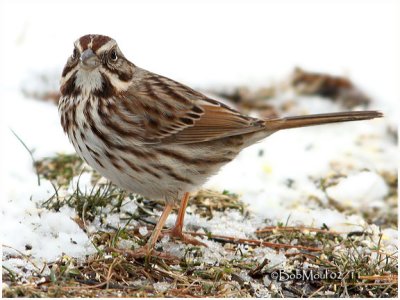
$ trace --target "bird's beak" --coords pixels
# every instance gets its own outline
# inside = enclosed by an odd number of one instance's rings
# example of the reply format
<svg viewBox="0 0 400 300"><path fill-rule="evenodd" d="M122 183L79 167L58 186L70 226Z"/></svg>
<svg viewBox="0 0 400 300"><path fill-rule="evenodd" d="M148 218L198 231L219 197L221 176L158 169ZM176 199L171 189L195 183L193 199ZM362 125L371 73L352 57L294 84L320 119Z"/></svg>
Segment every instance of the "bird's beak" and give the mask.
<svg viewBox="0 0 400 300"><path fill-rule="evenodd" d="M87 49L83 52L82 53L80 57L80 62L83 67L88 69L92 69L96 67L99 63L99 60L94 52L93 52L91 48Z"/></svg>

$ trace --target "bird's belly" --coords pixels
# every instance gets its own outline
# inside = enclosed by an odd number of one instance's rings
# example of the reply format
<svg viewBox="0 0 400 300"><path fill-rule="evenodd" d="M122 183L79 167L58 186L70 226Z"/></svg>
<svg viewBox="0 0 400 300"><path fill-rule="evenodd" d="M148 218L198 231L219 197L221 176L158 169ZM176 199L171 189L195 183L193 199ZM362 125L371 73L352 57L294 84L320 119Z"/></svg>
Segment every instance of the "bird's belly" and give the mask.
<svg viewBox="0 0 400 300"><path fill-rule="evenodd" d="M185 192L189 192L200 186L223 165L233 159L237 152L229 150L230 146L224 145L205 144L183 145L157 145L136 146L131 144L123 145L106 145L104 141L92 134L81 135L79 129L73 134L69 135L74 146L79 155L93 168L106 178L120 187L152 199L165 199L169 201L177 201Z"/></svg>
<svg viewBox="0 0 400 300"><path fill-rule="evenodd" d="M78 131L77 133L69 135L72 143L80 157L89 165L103 176L118 186L129 191L139 194L152 199L166 199L170 201L174 201L180 198L184 192L193 190L196 185L193 181L189 180L185 176L194 173L189 171L188 166L169 159L151 149L146 149L132 146L116 149L105 144L100 140L93 136L87 135L84 139Z"/></svg>
<svg viewBox="0 0 400 300"><path fill-rule="evenodd" d="M140 169L136 170L131 167L143 165L143 160L131 155L120 156L109 149L101 147L96 147L96 150L92 149L94 145L83 143L73 143L78 154L91 167L113 183L126 190L154 199L164 199L165 183L152 177L151 173L141 171ZM110 155L106 155L107 152Z"/></svg>

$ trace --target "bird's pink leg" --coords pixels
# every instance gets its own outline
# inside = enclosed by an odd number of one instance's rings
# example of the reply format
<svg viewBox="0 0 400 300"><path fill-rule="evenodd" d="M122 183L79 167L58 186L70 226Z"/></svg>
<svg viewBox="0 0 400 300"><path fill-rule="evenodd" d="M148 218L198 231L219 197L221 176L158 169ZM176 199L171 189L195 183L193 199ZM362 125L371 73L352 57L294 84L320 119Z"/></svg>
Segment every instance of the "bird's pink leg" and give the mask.
<svg viewBox="0 0 400 300"><path fill-rule="evenodd" d="M189 200L189 193L186 192L181 200L181 203L179 209L177 218L174 227L167 231L166 234L168 234L172 237L178 239L187 244L200 245L205 246L207 245L203 243L192 237L188 235L183 234L183 232L182 232L184 220L186 208Z"/></svg>
<svg viewBox="0 0 400 300"><path fill-rule="evenodd" d="M177 258L166 253L158 252L153 249L160 235L162 229L166 221L168 216L172 210L174 204L167 202L162 214L148 241L146 245L137 249L133 250L123 249L119 249L111 248L112 251L120 253L130 258L148 257L152 256L167 259L175 259Z"/></svg>
<svg viewBox="0 0 400 300"><path fill-rule="evenodd" d="M148 247L151 249L153 249L155 244L157 241L162 229L163 228L168 216L172 210L174 204L167 202L163 212L147 243Z"/></svg>

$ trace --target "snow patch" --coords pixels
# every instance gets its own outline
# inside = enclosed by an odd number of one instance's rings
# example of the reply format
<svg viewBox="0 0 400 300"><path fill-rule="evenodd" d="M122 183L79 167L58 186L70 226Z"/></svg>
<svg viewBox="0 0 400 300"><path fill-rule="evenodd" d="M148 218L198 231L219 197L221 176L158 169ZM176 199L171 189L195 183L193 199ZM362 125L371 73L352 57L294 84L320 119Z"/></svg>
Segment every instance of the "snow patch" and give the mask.
<svg viewBox="0 0 400 300"><path fill-rule="evenodd" d="M360 209L367 207L382 207L384 204L384 197L388 194L389 190L388 186L380 175L374 172L359 172L361 173L354 174L340 180L338 184L330 187L326 191L328 196L338 202L345 206Z"/></svg>

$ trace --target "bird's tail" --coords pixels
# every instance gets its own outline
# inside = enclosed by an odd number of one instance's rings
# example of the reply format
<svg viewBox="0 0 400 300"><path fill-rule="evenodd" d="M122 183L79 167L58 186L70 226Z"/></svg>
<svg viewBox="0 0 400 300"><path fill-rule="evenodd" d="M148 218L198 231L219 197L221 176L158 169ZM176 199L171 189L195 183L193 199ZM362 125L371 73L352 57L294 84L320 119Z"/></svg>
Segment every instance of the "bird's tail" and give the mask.
<svg viewBox="0 0 400 300"><path fill-rule="evenodd" d="M378 111L352 111L350 112L344 112L321 114L308 115L302 116L288 117L276 119L270 119L265 121L265 125L268 129L279 130L286 129L309 126L317 125L340 122L356 121L365 120L383 117L382 113Z"/></svg>

